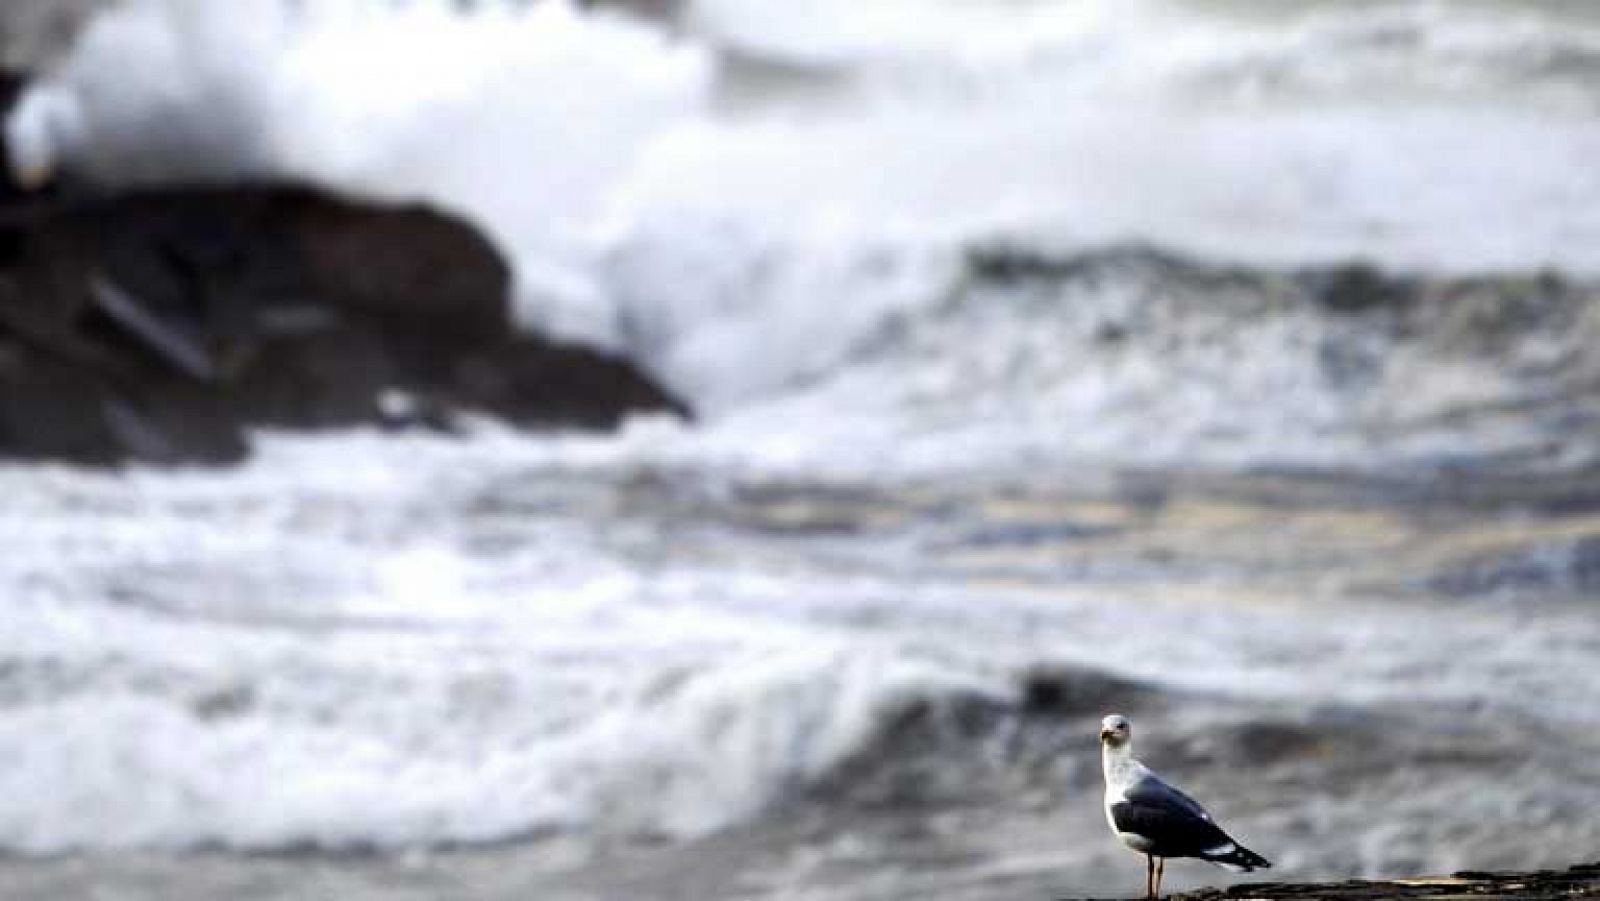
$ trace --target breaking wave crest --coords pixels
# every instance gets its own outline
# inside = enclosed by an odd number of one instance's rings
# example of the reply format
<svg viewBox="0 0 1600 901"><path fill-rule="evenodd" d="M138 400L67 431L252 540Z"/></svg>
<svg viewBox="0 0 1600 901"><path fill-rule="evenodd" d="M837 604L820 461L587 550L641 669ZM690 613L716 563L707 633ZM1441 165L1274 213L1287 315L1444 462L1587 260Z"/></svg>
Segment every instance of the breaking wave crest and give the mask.
<svg viewBox="0 0 1600 901"><path fill-rule="evenodd" d="M1582 468L1597 461L1594 427L1600 416L1591 391L1600 373L1586 348L1600 337L1594 286L1545 275L1445 279L1388 275L1361 265L1285 270L1216 266L1136 247L1060 257L999 247L974 250L937 304L910 314L888 315L836 373L808 382L791 396L730 415L721 427L742 441L782 443L801 459L826 458L828 445L845 446L857 466L1058 467L1089 461L1117 464L1310 467L1382 471L1405 466L1534 472Z"/></svg>
<svg viewBox="0 0 1600 901"><path fill-rule="evenodd" d="M8 696L0 727L5 743L0 847L34 853L86 848L387 848L491 841L557 830L599 835L694 837L752 818L771 805L836 779L850 761L865 758L908 719L979 706L996 713L984 729L995 732L1016 707L1006 688L869 653L821 648L736 655L710 666L658 664L646 678L598 680L611 688L579 710L562 692L559 661L451 672L379 667L360 672L328 661L299 667L284 659L275 673L234 672L232 683L218 684L203 671L153 670L132 662L11 658L5 683ZM353 647L379 639L359 636L337 639Z"/></svg>
<svg viewBox="0 0 1600 901"><path fill-rule="evenodd" d="M557 335L635 354L710 414L758 400L825 370L890 317L938 302L967 249L1003 237L1069 254L1133 239L1212 259L1282 267L1363 258L1384 269L1437 272L1524 271L1549 266L1574 274L1600 272L1600 176L1589 162L1600 153L1589 64L1600 55L1600 22L1555 4L1477 5L1459 11L1421 0L1368 6L1232 4L1220 9L1161 1L1021 4L902 0L867 6L823 0L775 8L755 0L689 2L677 31L556 0L480 4L470 15L442 2L246 0L223 7L194 0L135 0L106 12L12 120L84 177L110 183L272 176L307 179L347 190L433 199L483 223L515 264L522 320ZM904 83L909 70L941 73L929 84Z"/></svg>

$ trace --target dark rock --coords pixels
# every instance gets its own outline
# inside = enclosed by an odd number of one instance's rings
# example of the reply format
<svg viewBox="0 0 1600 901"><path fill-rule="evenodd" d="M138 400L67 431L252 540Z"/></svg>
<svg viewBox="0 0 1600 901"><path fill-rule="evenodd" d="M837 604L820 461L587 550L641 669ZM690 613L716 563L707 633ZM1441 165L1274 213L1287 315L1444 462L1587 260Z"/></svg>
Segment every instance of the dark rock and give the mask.
<svg viewBox="0 0 1600 901"><path fill-rule="evenodd" d="M1022 675L1021 694L1023 711L1031 715L1058 717L1081 716L1097 711L1128 709L1137 709L1149 700L1153 693L1149 686L1096 671L1070 667L1039 667Z"/></svg>
<svg viewBox="0 0 1600 901"><path fill-rule="evenodd" d="M1448 877L1425 877L1384 881L1352 880L1334 883L1287 883L1269 882L1240 884L1224 889L1212 889L1169 895L1169 901L1212 901L1216 899L1243 898L1273 901L1324 899L1331 901L1398 901L1402 899L1437 899L1441 901L1460 901L1464 899L1503 899L1507 901L1555 901L1563 899L1600 897L1600 868L1588 864L1563 871L1503 872L1462 871Z"/></svg>
<svg viewBox="0 0 1600 901"><path fill-rule="evenodd" d="M1391 277L1364 262L1309 271L1301 275L1302 284L1313 299L1327 309L1337 313L1354 314L1402 305L1411 301L1415 293L1415 286L1404 280Z"/></svg>
<svg viewBox="0 0 1600 901"><path fill-rule="evenodd" d="M514 331L509 310L509 270L497 251L470 225L429 208L368 205L294 186L162 190L69 202L47 201L8 206L0 216L0 455L59 458L93 464L132 459L169 462L238 460L245 452L244 430L253 424L305 428L356 425L448 425L456 412L486 413L522 425L614 426L629 412L684 409L627 362Z"/></svg>

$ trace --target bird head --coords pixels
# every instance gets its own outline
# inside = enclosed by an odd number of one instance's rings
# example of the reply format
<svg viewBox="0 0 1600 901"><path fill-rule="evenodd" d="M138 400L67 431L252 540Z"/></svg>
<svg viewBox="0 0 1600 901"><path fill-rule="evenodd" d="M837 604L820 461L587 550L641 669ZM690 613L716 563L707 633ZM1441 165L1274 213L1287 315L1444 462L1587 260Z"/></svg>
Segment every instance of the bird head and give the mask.
<svg viewBox="0 0 1600 901"><path fill-rule="evenodd" d="M1102 744L1115 748L1125 746L1131 738L1131 723L1125 716L1113 714L1105 717L1101 722L1100 737Z"/></svg>

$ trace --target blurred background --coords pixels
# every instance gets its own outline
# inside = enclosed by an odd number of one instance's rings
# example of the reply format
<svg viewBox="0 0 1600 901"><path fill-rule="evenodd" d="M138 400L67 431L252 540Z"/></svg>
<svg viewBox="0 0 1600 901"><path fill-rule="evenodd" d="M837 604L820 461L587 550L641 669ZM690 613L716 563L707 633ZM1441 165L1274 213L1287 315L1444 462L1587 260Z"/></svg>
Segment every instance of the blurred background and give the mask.
<svg viewBox="0 0 1600 901"><path fill-rule="evenodd" d="M1143 759L1194 794L1287 880L1577 864L1600 845L1600 122L1600 4L1552 0L526 0L12 0L0 12L11 185L0 228L0 895L25 899L1007 899L1134 895L1143 865L1105 830L1095 728L1113 710L1133 717ZM1177 863L1170 889L1233 881L1210 866Z"/></svg>

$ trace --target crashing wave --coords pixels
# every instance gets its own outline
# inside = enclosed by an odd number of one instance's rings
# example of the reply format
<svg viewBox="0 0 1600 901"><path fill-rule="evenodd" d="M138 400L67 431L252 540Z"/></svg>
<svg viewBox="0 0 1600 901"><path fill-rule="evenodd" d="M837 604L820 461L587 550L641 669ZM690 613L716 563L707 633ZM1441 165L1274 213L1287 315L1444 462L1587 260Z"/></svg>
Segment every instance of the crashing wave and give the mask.
<svg viewBox="0 0 1600 901"><path fill-rule="evenodd" d="M941 303L910 316L888 317L837 371L797 386L789 396L729 414L712 433L733 445L782 446L792 458L870 471L1072 467L1090 461L1119 465L1312 467L1377 471L1399 466L1542 471L1579 469L1600 460L1592 426L1600 415L1590 387L1600 375L1591 347L1600 337L1594 284L1546 275L1450 278L1389 275L1365 266L1280 269L1213 265L1137 247L1055 256L1001 246L977 249Z"/></svg>

